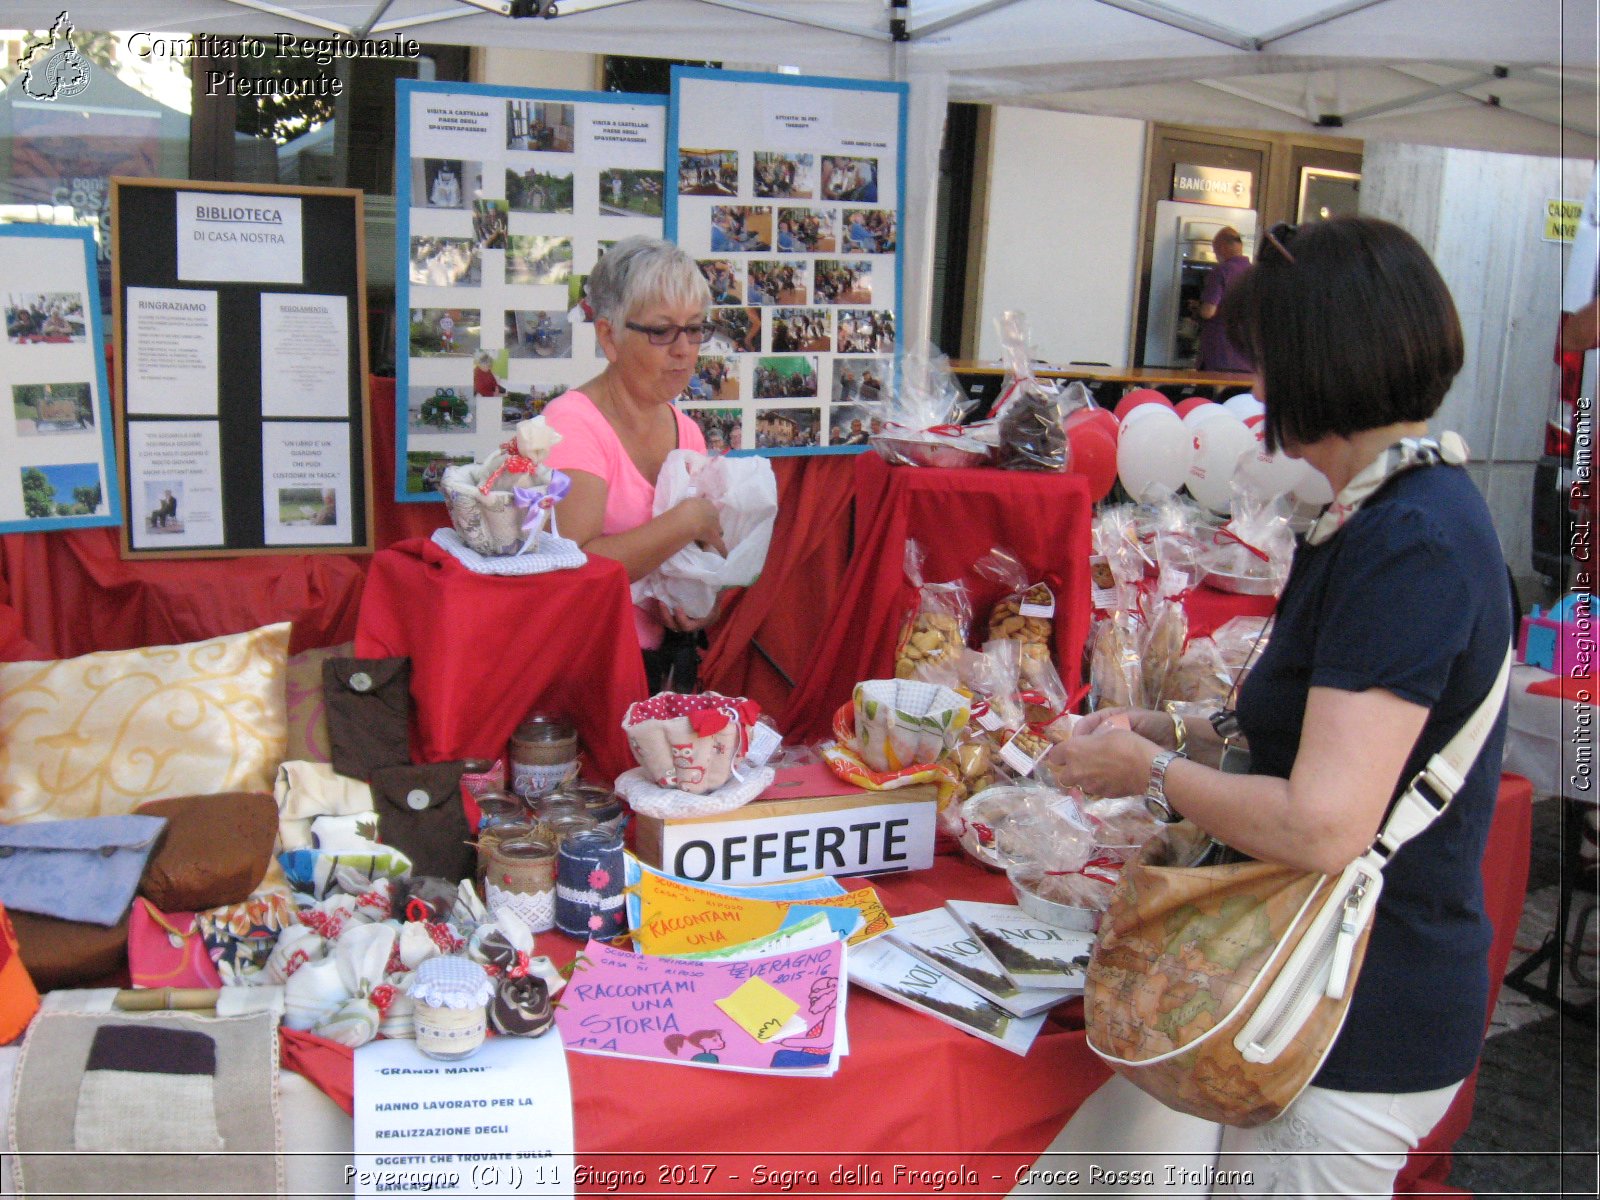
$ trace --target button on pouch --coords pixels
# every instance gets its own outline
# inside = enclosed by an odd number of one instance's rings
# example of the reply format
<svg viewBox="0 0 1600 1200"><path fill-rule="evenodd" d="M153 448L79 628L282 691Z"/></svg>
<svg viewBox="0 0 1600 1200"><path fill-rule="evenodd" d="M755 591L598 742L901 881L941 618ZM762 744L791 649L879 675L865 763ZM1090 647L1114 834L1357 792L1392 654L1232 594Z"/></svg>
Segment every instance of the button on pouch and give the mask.
<svg viewBox="0 0 1600 1200"><path fill-rule="evenodd" d="M410 663L407 657L379 659L335 658L323 662L323 679L332 767L339 775L370 781L374 769L409 764Z"/></svg>
<svg viewBox="0 0 1600 1200"><path fill-rule="evenodd" d="M465 763L459 762L381 768L372 773L371 784L379 817L378 828L382 842L399 850L412 859L412 877L435 876L456 883L475 874L476 857L459 787Z"/></svg>

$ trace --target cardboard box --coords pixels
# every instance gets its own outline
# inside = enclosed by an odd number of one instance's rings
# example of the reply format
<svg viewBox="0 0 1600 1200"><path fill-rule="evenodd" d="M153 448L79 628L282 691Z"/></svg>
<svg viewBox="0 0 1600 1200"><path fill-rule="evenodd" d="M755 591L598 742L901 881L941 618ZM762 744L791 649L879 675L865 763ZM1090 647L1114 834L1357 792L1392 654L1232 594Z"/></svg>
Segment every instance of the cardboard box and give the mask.
<svg viewBox="0 0 1600 1200"><path fill-rule="evenodd" d="M922 869L932 866L937 804L934 784L916 785L888 792L869 792L839 781L823 766L781 769L773 785L754 802L730 812L708 816L665 820L635 814L635 853L648 864L692 880L718 884L772 883L816 874L849 875Z"/></svg>

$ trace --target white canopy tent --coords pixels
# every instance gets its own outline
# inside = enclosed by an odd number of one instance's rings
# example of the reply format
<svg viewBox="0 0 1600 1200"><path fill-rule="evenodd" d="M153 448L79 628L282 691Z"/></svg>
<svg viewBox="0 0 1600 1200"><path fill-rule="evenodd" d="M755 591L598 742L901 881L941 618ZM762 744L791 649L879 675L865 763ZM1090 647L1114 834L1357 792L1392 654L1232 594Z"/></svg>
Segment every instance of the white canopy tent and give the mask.
<svg viewBox="0 0 1600 1200"><path fill-rule="evenodd" d="M78 28L185 34L375 38L410 37L422 42L773 63L831 75L908 80L912 85L907 204L907 333L917 338L926 313L938 150L947 100L975 100L1168 121L1309 132L1540 154L1594 155L1596 142L1597 11L1593 0L557 0L554 17L514 19L486 8L551 8L541 0L75 0L69 17ZM19 27L47 28L61 12L61 0L12 0L4 19Z"/></svg>

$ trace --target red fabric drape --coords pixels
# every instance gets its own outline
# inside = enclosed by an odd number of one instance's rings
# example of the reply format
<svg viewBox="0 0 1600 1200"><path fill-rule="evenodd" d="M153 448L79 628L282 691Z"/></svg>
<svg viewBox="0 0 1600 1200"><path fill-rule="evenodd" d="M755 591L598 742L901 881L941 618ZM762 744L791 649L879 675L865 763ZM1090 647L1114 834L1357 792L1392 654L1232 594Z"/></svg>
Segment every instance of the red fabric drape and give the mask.
<svg viewBox="0 0 1600 1200"><path fill-rule="evenodd" d="M817 633L817 648L779 723L796 739L811 740L828 736L832 716L859 680L892 677L895 635L915 594L903 571L906 539L919 540L926 554L922 572L926 582L962 579L968 586L976 619L983 620L1002 593L1000 585L972 574L972 564L994 546L1007 548L1018 557L1036 581L1049 582L1057 597L1054 653L1070 688L1076 681L1089 621L1089 558L1092 507L1087 483L1083 476L983 469L892 468L875 454L855 460L856 548L838 600Z"/></svg>
<svg viewBox="0 0 1600 1200"><path fill-rule="evenodd" d="M608 782L635 764L620 726L626 705L647 697L643 663L633 631L631 596L622 566L597 556L580 568L529 577L476 575L427 538L401 542L373 557L356 633L356 654L362 657L408 656L411 660L416 739L412 748L417 763L501 756L514 729L531 710L566 717L575 727L596 777Z"/></svg>
<svg viewBox="0 0 1600 1200"><path fill-rule="evenodd" d="M705 689L756 699L767 713L781 713L789 701L790 686L752 645L755 641L792 680L798 678L815 649L818 628L836 600L848 563L854 459L844 455L807 458L780 458L773 462L779 493L779 508L767 561L758 582L728 603L723 619L714 630L700 669Z"/></svg>

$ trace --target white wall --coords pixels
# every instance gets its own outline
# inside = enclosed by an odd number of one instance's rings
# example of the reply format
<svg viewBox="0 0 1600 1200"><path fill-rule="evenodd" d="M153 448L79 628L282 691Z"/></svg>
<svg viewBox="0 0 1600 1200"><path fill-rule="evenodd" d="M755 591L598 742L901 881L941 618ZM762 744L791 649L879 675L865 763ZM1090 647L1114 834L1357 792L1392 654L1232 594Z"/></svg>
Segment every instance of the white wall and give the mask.
<svg viewBox="0 0 1600 1200"><path fill-rule="evenodd" d="M1396 222L1411 231L1431 253L1456 302L1465 337L1466 363L1431 425L1434 430L1453 429L1465 438L1472 452L1474 475L1489 504L1507 561L1518 577L1530 576L1532 478L1558 384L1553 355L1568 247L1542 240L1545 200L1561 197L1583 200L1595 167L1589 161L1375 142L1366 144L1361 193L1361 211Z"/></svg>
<svg viewBox="0 0 1600 1200"><path fill-rule="evenodd" d="M494 47L481 47L474 50L472 76L474 81L493 85L591 91L596 87L598 58L594 55L574 52L523 50Z"/></svg>
<svg viewBox="0 0 1600 1200"><path fill-rule="evenodd" d="M1142 121L998 106L994 115L987 221L980 297L979 359L992 359L1001 352L995 321L1006 310L1021 310L1029 316L1037 356L1051 362L1087 361L1126 365L1136 296L1140 208L1145 166L1146 126Z"/></svg>

